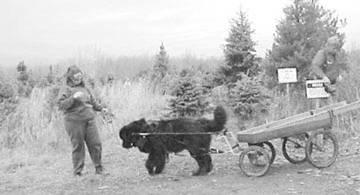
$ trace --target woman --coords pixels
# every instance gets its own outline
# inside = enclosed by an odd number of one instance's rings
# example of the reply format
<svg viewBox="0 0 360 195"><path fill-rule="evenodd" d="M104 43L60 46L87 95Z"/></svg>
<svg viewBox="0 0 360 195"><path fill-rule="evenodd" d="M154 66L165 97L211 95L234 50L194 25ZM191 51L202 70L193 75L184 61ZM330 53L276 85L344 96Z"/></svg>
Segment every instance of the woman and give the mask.
<svg viewBox="0 0 360 195"><path fill-rule="evenodd" d="M84 167L85 153L85 142L92 161L95 167L95 174L102 174L103 168L101 160L102 150L102 146L95 119L95 111L107 112L107 109L97 103L90 91L84 84L82 71L77 66L73 65L68 68L66 75L66 85L60 92L60 96L58 100L58 106L64 113L65 128L70 138L72 146L72 159L75 176L81 176Z"/></svg>

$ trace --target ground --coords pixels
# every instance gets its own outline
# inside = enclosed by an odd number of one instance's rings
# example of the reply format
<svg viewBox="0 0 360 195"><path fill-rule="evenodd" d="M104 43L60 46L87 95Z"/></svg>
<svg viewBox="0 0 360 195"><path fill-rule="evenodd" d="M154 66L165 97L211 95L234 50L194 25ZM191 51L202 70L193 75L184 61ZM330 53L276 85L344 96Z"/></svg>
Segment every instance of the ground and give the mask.
<svg viewBox="0 0 360 195"><path fill-rule="evenodd" d="M40 155L35 160L30 158L26 160L19 158L4 162L0 166L1 170L0 181L0 194L6 195L32 194L37 195L100 194L203 194L209 195L214 194L293 194L314 194L318 195L327 194L348 194L353 195L360 194L360 139L353 140L348 146L341 145L340 152L337 160L331 167L320 170L307 163L297 165L287 162L276 145L277 155L276 160L266 175L262 177L247 177L241 171L238 164L239 157L230 153L212 155L214 168L210 174L205 176L190 176L191 172L197 168L195 161L185 151L179 155L171 155L163 174L149 177L144 166L144 162L147 156L134 148L127 150L122 148L119 140L114 139L114 143L104 145L103 163L106 169L106 174L101 176L95 175L89 156L86 157L86 164L83 177L79 178L72 176L70 150L68 149L62 152L57 152L52 155Z"/></svg>

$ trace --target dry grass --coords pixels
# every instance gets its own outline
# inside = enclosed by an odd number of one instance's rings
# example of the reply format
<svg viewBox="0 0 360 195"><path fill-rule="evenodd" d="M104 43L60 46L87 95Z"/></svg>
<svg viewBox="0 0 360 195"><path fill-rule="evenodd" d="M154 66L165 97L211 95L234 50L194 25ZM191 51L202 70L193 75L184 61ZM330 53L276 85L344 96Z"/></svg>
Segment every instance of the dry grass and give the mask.
<svg viewBox="0 0 360 195"><path fill-rule="evenodd" d="M37 159L46 158L50 159L53 155L70 151L70 144L65 130L63 125L62 114L60 111L49 107L48 101L49 90L42 88L35 88L29 98L21 99L18 108L15 113L7 117L6 123L0 132L0 143L1 163L8 169L12 167L22 167L27 165L36 163ZM98 91L98 95L109 108L114 116L108 118L104 118L100 113L97 115L99 131L105 146L112 147L111 145L119 145L118 131L122 126L131 121L144 117L148 119L160 119L163 115L163 110L166 109L166 97L152 93L149 86L144 82L141 81L133 83L129 82L125 84L119 82L110 87L103 88ZM112 119L111 123L106 119Z"/></svg>
<svg viewBox="0 0 360 195"><path fill-rule="evenodd" d="M0 155L2 156L0 163L5 170L23 167L34 164L41 164L59 154L64 154L68 155L70 152L70 144L66 133L63 126L62 113L54 109L49 108L48 102L49 90L45 88L35 88L29 98L21 99L17 110L14 114L7 116L7 121L0 131ZM160 95L152 90L151 86L146 81L141 80L134 82L116 82L112 86L96 89L96 93L100 98L111 110L114 115L111 119L111 123L98 114L98 126L104 145L104 149L109 148L119 147L120 141L118 137L118 130L124 125L132 121L143 117L147 119L157 119L166 117L167 105L167 96ZM274 93L274 100L268 116L266 116L266 121L270 122L276 120L308 110L313 106L311 102L305 98L304 94L291 94L290 100L283 94ZM351 58L351 68L355 71L349 72L340 86L340 93L339 100L345 100L352 102L359 99L360 83L360 79L358 78L360 59L354 55L355 57ZM349 145L345 142L359 137L360 133L358 126L359 123L358 110L339 117L336 127L342 145ZM238 120L230 113L228 125L229 130L235 133L239 130ZM255 124L248 124L248 128Z"/></svg>

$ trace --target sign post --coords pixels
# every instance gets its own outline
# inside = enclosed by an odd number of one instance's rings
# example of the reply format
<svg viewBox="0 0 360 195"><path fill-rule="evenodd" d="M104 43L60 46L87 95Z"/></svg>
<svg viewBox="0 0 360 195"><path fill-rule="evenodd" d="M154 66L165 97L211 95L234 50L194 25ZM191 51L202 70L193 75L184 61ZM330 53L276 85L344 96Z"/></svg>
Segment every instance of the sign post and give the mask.
<svg viewBox="0 0 360 195"><path fill-rule="evenodd" d="M279 68L278 71L278 79L279 83L285 83L286 85L286 89L287 105L290 104L290 83L294 83L297 82L297 73L296 68ZM287 109L287 113L289 110L290 109ZM286 114L289 115L289 113Z"/></svg>
<svg viewBox="0 0 360 195"><path fill-rule="evenodd" d="M308 99L317 98L327 98L331 95L325 91L324 81L322 80L310 80L306 81L306 96Z"/></svg>
<svg viewBox="0 0 360 195"><path fill-rule="evenodd" d="M297 73L296 68L282 68L278 69L278 79L279 83L293 83L297 82Z"/></svg>
<svg viewBox="0 0 360 195"><path fill-rule="evenodd" d="M329 93L326 92L325 89L324 81L322 80L310 80L306 81L306 97L309 99L315 99L315 109L321 108L320 107L320 98L328 98L330 97Z"/></svg>

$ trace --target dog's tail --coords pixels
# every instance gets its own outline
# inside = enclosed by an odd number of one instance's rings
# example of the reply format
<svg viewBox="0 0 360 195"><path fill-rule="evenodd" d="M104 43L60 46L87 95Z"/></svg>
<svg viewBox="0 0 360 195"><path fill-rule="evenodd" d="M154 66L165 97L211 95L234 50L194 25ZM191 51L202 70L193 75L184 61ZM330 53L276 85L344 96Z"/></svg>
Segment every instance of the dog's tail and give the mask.
<svg viewBox="0 0 360 195"><path fill-rule="evenodd" d="M224 126L227 121L227 115L225 109L221 106L217 106L214 112L214 120L210 121L210 128L208 128L208 132L214 132L221 131L224 127Z"/></svg>

